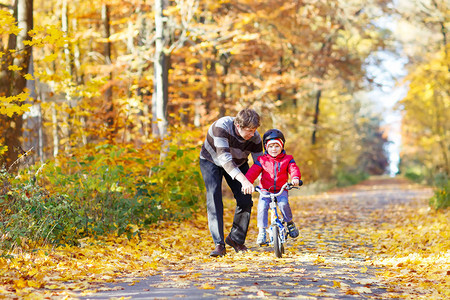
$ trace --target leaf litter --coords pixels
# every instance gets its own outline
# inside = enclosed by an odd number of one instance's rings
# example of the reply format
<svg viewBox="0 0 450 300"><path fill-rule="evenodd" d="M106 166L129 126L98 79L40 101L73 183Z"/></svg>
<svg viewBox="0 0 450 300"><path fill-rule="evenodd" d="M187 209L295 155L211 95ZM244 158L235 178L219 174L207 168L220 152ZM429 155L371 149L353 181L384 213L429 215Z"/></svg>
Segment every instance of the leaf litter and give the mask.
<svg viewBox="0 0 450 300"><path fill-rule="evenodd" d="M252 214L252 220L247 241L250 251L246 253L236 253L228 247L226 257L214 258L207 256L213 247L207 225L206 213L200 214L193 220L178 223L170 222L160 222L147 230L141 230L140 238L128 239L111 235L100 239L86 238L80 241L80 246L44 247L31 252L16 251L8 257L0 257L0 297L47 298L51 299L76 298L101 292L127 289L117 284L121 282L132 286L141 281L158 277L162 279L156 284L146 286L149 291L164 288L177 289L177 296L183 296L182 289L194 288L205 291L204 296L212 295L246 297L301 297L306 298L327 297L331 299L343 297L396 298L424 298L444 299L449 297L450 260L449 211L433 211L428 209L427 200L431 193L429 189L398 180L391 180L386 183L368 182L354 187L311 196L291 196L291 204L301 236L297 239L288 241L284 258L275 258L270 247L254 247L257 232L256 225L256 210ZM231 225L234 206L233 200L226 200L225 225Z"/></svg>

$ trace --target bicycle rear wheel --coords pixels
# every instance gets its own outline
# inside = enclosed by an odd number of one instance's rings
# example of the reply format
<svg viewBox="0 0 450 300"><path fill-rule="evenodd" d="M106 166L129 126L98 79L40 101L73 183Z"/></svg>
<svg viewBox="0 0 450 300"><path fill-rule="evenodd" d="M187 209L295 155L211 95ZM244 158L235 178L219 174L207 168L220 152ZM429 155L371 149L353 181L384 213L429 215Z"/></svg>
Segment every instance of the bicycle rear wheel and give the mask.
<svg viewBox="0 0 450 300"><path fill-rule="evenodd" d="M277 258L281 258L282 256L282 245L278 227L275 223L275 225L272 225L273 241L274 253Z"/></svg>

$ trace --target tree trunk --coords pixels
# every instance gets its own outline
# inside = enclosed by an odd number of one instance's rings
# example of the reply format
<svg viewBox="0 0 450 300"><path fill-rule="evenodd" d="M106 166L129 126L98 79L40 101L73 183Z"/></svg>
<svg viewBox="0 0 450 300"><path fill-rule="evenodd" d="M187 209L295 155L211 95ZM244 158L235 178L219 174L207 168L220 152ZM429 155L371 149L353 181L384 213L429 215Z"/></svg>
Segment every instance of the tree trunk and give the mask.
<svg viewBox="0 0 450 300"><path fill-rule="evenodd" d="M32 39L27 33L33 28L33 0L17 0L14 13L17 19L18 27L22 29L17 36L11 34L9 38L7 52L14 50L16 54L13 59L2 64L0 78L0 95L9 97L18 95L23 92L26 86L26 80L24 76L28 71L31 53L31 48L24 45L24 41ZM15 114L11 117L3 116L0 117L0 126L6 129L5 133L3 137L4 143L8 148L5 161L8 169L17 159L19 154L23 153L21 145L23 121L22 115ZM11 71L6 68L12 64L18 66L22 69L18 71Z"/></svg>
<svg viewBox="0 0 450 300"><path fill-rule="evenodd" d="M38 154L39 160L42 164L44 161L44 136L43 127L42 108L41 103L38 103Z"/></svg>
<svg viewBox="0 0 450 300"><path fill-rule="evenodd" d="M226 54L222 54L219 59L219 61L222 66L223 70L223 74L222 74L219 87L217 89L217 94L219 101L219 118L225 116L226 114L226 105L227 99L226 95L227 85L225 81L225 77L228 75L230 63L230 56L227 52Z"/></svg>
<svg viewBox="0 0 450 300"><path fill-rule="evenodd" d="M112 88L110 84L104 92L104 99L108 106L106 115L107 115L106 122L109 128L109 132L108 139L111 140L113 139L116 133L114 118L114 107L112 99ZM110 12L108 4L103 4L101 12L104 31L103 36L105 40L109 39L111 34L110 21ZM104 59L106 65L111 65L111 44L109 41L104 44ZM109 73L109 80L112 81L112 73Z"/></svg>
<svg viewBox="0 0 450 300"><path fill-rule="evenodd" d="M317 144L316 143L317 137L316 139L317 133L318 121L319 117L320 107L321 90L318 90L316 96L315 115L314 113L313 125L312 144L313 145Z"/></svg>
<svg viewBox="0 0 450 300"><path fill-rule="evenodd" d="M201 102L198 100L196 100L194 104L194 126L198 128L199 127L201 126L201 121L200 123L201 118L201 114L200 112L201 106Z"/></svg>
<svg viewBox="0 0 450 300"><path fill-rule="evenodd" d="M66 38L68 38L69 34L69 27L68 6L68 0L63 0L62 6L61 19L61 23L62 31L63 31ZM67 42L64 46L64 53L66 65L66 68L71 77L74 78L74 69L73 56L71 51L69 42Z"/></svg>
<svg viewBox="0 0 450 300"><path fill-rule="evenodd" d="M155 0L155 29L156 33L154 61L154 87L152 103L152 130L153 134L162 138L166 136L168 123L167 116L168 92L168 75L169 57L165 54L164 49L167 39L165 33L165 23L163 13L164 10L167 6L167 0Z"/></svg>
<svg viewBox="0 0 450 300"><path fill-rule="evenodd" d="M26 82L26 87L30 93L29 98L33 104L29 112L24 113L23 118L23 145L24 151L28 151L33 148L33 150L27 161L33 164L39 159L42 163L42 160L40 155L41 151L40 144L40 135L42 130L41 117L41 112L40 103L34 102L37 97L36 92L36 84L35 80L30 80ZM33 59L33 53L31 53L28 72L31 76L35 76L34 72Z"/></svg>
<svg viewBox="0 0 450 300"><path fill-rule="evenodd" d="M280 78L283 73L283 56L280 56L279 59L279 69L277 73L280 75ZM282 100L281 94L282 93L278 91L277 94L277 100L280 101Z"/></svg>
<svg viewBox="0 0 450 300"><path fill-rule="evenodd" d="M216 97L218 92L214 93L217 88L218 75L216 68L216 59L218 51L215 48L213 54L213 59L204 58L202 65L203 69L203 75L207 80L208 83L206 88L202 92L200 99L204 99L203 104L206 114L210 114L212 107L211 103L217 103L218 101ZM200 120L198 120L198 124L200 124ZM199 105L198 109L202 108Z"/></svg>
<svg viewBox="0 0 450 300"><path fill-rule="evenodd" d="M74 72L73 77L74 75L74 80L76 84L81 85L83 82L83 76L84 75L80 74L81 64L80 57L81 55L79 43L80 42L76 41L73 46L73 53L74 57L73 58ZM78 30L78 21L75 17L73 20L72 18L72 28L73 32L77 32Z"/></svg>
<svg viewBox="0 0 450 300"><path fill-rule="evenodd" d="M72 109L72 94L66 92L66 99L68 110L64 117L65 122L64 123L63 132L67 140L65 144L65 151L68 152L70 151L70 140L72 133L72 117L71 113ZM64 33L65 37L68 38L69 34L69 28L68 5L68 0L63 0L62 4L61 19L61 29ZM74 79L73 72L74 74L74 67L73 62L72 55L69 43L68 42L64 44L64 58L66 65L66 69L72 80Z"/></svg>
<svg viewBox="0 0 450 300"><path fill-rule="evenodd" d="M56 157L58 156L59 152L59 145L58 126L58 121L57 114L56 105L53 101L51 105L52 116L52 120L53 128L52 126L53 144L53 156Z"/></svg>

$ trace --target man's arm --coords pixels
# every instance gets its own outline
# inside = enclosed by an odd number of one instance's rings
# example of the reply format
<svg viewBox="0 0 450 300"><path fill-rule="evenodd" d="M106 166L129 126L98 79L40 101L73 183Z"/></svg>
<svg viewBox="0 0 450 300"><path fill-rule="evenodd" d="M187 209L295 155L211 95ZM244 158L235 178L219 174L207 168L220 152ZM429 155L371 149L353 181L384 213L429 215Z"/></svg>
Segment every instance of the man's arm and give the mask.
<svg viewBox="0 0 450 300"><path fill-rule="evenodd" d="M242 185L242 189L241 189L244 194L250 194L254 192L255 190L253 185L245 176L242 172L237 175L236 175L235 179L239 181Z"/></svg>

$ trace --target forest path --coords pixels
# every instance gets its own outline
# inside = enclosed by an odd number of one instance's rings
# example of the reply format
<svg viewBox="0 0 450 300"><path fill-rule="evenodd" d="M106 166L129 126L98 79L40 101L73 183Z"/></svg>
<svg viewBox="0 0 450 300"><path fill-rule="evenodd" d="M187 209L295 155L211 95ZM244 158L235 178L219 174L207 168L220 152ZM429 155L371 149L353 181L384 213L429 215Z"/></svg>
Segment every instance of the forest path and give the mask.
<svg viewBox="0 0 450 300"><path fill-rule="evenodd" d="M247 241L250 251L246 253L236 253L227 246L227 256L220 258L212 258L206 257L213 246L208 250L193 241L191 247L198 247L203 259L183 257L178 263L168 263L165 269L157 272L154 276L143 278L129 278L120 283L110 283L100 292L82 296L83 299L106 299L122 297L137 299L172 299L176 298L193 299L210 299L231 298L236 299L257 298L280 299L290 298L311 299L323 298L330 299L352 299L421 298L433 293L414 284L400 285L394 282L389 282L379 275L386 271L374 265L372 258L379 253L373 250L371 234L385 224L394 223L403 217L405 206L409 209L424 209L427 200L432 194L431 189L415 185L405 180L392 178L381 178L366 181L358 185L312 196L297 196L292 194L290 200L296 223L300 231L300 237L288 242L285 255L281 258L275 258L271 247L260 247L255 245L256 229L253 219ZM209 235L203 238L210 240Z"/></svg>

